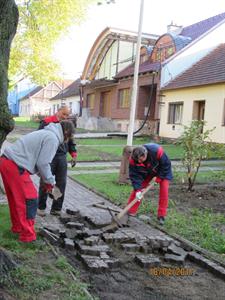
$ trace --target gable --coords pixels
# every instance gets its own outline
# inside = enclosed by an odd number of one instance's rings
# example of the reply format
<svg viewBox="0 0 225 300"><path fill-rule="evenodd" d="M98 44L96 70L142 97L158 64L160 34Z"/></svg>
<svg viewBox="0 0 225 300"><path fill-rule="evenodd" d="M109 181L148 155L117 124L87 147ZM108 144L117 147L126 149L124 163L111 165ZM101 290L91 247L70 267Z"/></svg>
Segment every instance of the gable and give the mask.
<svg viewBox="0 0 225 300"><path fill-rule="evenodd" d="M169 84L169 82L173 80L207 55L220 44L225 42L225 24L224 22L197 40L191 43L173 56L172 58L167 60L162 64L161 75L161 88Z"/></svg>

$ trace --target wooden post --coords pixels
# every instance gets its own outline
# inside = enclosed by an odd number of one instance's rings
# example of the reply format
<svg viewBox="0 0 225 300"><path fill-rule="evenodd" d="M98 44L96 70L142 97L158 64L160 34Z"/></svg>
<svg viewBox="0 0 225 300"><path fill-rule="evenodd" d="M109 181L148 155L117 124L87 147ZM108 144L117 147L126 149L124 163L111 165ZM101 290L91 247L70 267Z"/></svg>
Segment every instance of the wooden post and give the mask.
<svg viewBox="0 0 225 300"><path fill-rule="evenodd" d="M132 147L130 146L125 146L123 150L123 154L121 163L120 168L119 181L117 181L121 184L130 184L129 175L129 158L132 152Z"/></svg>

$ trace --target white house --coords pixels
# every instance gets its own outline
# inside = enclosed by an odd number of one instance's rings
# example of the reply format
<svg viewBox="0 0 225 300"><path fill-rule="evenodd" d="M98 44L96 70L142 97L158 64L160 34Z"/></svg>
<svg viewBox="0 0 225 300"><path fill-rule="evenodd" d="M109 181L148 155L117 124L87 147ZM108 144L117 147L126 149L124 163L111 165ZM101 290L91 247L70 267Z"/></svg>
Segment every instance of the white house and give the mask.
<svg viewBox="0 0 225 300"><path fill-rule="evenodd" d="M80 115L80 79L77 79L77 80L73 82L64 89L61 90L57 95L50 99L50 106L51 114L55 114L59 107L63 105L67 105L71 110L72 115Z"/></svg>

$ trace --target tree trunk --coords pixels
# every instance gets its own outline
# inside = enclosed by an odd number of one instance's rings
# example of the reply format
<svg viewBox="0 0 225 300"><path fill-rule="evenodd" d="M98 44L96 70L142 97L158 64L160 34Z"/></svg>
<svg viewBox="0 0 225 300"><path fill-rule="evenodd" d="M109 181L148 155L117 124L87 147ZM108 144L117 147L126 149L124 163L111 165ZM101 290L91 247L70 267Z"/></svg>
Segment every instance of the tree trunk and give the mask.
<svg viewBox="0 0 225 300"><path fill-rule="evenodd" d="M16 31L19 16L17 7L14 0L0 0L0 148L8 133L12 131L14 127L14 121L9 111L8 106L7 100L8 90L8 69L10 50L11 43Z"/></svg>

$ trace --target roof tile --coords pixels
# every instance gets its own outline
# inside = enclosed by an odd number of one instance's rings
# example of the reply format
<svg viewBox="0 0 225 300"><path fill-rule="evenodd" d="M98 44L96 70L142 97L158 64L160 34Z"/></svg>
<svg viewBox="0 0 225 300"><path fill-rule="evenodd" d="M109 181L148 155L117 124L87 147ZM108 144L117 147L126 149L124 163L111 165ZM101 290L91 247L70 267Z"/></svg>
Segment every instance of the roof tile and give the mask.
<svg viewBox="0 0 225 300"><path fill-rule="evenodd" d="M225 82L225 44L220 44L218 47L214 48L211 52L196 63L190 68L184 72L179 76L169 83L169 84L162 88L162 90L168 90L189 87Z"/></svg>

